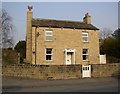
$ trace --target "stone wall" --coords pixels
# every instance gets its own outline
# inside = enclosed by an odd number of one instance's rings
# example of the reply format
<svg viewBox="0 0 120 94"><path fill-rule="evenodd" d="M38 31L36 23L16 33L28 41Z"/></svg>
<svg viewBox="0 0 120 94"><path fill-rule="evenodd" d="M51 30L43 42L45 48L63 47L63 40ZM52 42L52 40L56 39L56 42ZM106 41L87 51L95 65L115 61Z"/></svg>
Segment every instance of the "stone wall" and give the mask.
<svg viewBox="0 0 120 94"><path fill-rule="evenodd" d="M25 78L42 79L46 80L49 79L71 79L75 78L78 79L82 78L82 70L81 72L82 66L80 65L58 65L60 66L56 65L7 65L2 67L2 75L5 76L23 77ZM99 65L101 64L97 65L99 64L92 65L92 77L102 77L115 76L119 74L120 73L119 71L120 63L117 63L113 64L109 64L103 65L105 64Z"/></svg>
<svg viewBox="0 0 120 94"><path fill-rule="evenodd" d="M92 65L92 70L91 68L92 72L92 77L104 77L115 76L120 75L120 63L114 63L110 64L102 64L98 65L100 64L94 65Z"/></svg>
<svg viewBox="0 0 120 94"><path fill-rule="evenodd" d="M7 76L22 77L29 78L44 79L66 79L77 78L81 78L81 65L71 65L67 66L63 65L56 66L58 65L50 65L52 66L48 65L10 65L8 66L3 66L2 73L3 71L3 76Z"/></svg>

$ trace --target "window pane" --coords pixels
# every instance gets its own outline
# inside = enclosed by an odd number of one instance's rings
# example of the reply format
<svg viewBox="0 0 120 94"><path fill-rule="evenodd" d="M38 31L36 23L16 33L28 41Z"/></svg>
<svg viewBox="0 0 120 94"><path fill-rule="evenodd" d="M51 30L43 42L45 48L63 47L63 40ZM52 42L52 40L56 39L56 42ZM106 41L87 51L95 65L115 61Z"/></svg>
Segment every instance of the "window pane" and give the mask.
<svg viewBox="0 0 120 94"><path fill-rule="evenodd" d="M85 67L83 67L83 70L85 70Z"/></svg>
<svg viewBox="0 0 120 94"><path fill-rule="evenodd" d="M83 55L83 60L86 60L86 55Z"/></svg>
<svg viewBox="0 0 120 94"><path fill-rule="evenodd" d="M46 36L46 40L52 40L53 35L53 31L46 31L45 38Z"/></svg>
<svg viewBox="0 0 120 94"><path fill-rule="evenodd" d="M88 60L88 49L83 49L83 53L82 51L83 56L83 60Z"/></svg>
<svg viewBox="0 0 120 94"><path fill-rule="evenodd" d="M46 37L48 34L48 36L53 34L51 33L53 32L46 32Z"/></svg>
<svg viewBox="0 0 120 94"><path fill-rule="evenodd" d="M46 40L52 40L52 36L46 36Z"/></svg>
<svg viewBox="0 0 120 94"><path fill-rule="evenodd" d="M88 55L83 55L83 60L88 60Z"/></svg>
<svg viewBox="0 0 120 94"><path fill-rule="evenodd" d="M46 54L51 54L52 53L52 49L46 49Z"/></svg>
<svg viewBox="0 0 120 94"><path fill-rule="evenodd" d="M88 69L89 71L89 66Z"/></svg>
<svg viewBox="0 0 120 94"><path fill-rule="evenodd" d="M52 48L46 48L46 60L52 60Z"/></svg>
<svg viewBox="0 0 120 94"><path fill-rule="evenodd" d="M88 37L83 37L83 42L87 42L88 41Z"/></svg>
<svg viewBox="0 0 120 94"><path fill-rule="evenodd" d="M84 42L88 42L88 33L84 33L86 32L82 33L82 41Z"/></svg>
<svg viewBox="0 0 120 94"><path fill-rule="evenodd" d="M46 60L52 60L51 55L46 55Z"/></svg>
<svg viewBox="0 0 120 94"><path fill-rule="evenodd" d="M87 34L83 33L82 36L86 36L87 38L88 34L86 33Z"/></svg>
<svg viewBox="0 0 120 94"><path fill-rule="evenodd" d="M83 54L88 54L88 49L83 49Z"/></svg>

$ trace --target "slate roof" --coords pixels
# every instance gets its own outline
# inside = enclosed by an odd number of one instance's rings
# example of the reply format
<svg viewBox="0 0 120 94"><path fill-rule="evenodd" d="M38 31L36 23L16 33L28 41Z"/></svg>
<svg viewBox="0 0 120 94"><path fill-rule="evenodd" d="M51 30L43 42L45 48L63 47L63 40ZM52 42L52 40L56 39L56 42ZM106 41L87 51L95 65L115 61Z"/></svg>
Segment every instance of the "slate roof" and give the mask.
<svg viewBox="0 0 120 94"><path fill-rule="evenodd" d="M40 27L48 27L59 28L63 27L61 28L71 28L80 29L93 30L99 30L99 29L91 24L87 24L83 22L75 21L60 20L47 19L33 18L32 21L32 26L35 27L39 26Z"/></svg>

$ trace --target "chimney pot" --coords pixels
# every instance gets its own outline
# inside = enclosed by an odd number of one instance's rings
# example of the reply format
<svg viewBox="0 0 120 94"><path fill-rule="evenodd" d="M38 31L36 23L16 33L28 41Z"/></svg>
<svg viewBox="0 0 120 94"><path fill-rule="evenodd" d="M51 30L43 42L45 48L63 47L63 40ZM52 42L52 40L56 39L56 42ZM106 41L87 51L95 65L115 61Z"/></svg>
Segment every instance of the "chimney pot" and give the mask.
<svg viewBox="0 0 120 94"><path fill-rule="evenodd" d="M29 5L28 8L30 12L33 8L34 7Z"/></svg>
<svg viewBox="0 0 120 94"><path fill-rule="evenodd" d="M86 13L85 16L88 16L90 14Z"/></svg>

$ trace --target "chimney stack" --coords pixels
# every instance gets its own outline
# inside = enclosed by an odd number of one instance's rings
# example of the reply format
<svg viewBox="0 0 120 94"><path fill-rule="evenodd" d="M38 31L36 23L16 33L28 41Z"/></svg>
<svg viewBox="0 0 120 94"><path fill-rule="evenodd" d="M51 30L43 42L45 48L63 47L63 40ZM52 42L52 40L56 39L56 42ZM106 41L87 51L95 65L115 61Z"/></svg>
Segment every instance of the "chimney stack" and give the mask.
<svg viewBox="0 0 120 94"><path fill-rule="evenodd" d="M87 13L86 12L84 19L83 17L83 22L87 24L91 24L91 16Z"/></svg>
<svg viewBox="0 0 120 94"><path fill-rule="evenodd" d="M32 43L31 45L32 41L32 36L31 38L32 34L32 18L33 12L32 11L33 7L31 6L26 7L28 8L27 15L27 29L26 34L27 32L26 39L26 63L31 63L32 59Z"/></svg>

